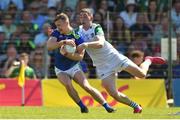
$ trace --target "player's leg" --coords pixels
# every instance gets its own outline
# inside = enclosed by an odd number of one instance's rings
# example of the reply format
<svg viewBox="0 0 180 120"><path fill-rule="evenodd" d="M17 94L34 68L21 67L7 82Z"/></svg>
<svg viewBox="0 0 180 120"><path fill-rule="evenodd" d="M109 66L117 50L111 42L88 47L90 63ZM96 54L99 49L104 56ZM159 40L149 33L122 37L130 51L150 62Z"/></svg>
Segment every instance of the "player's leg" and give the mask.
<svg viewBox="0 0 180 120"><path fill-rule="evenodd" d="M141 78L145 78L149 69L149 66L152 64L165 64L165 59L164 59L161 57L153 57L149 56L147 57L146 57L144 61L140 66L139 68L135 63L134 63L130 60L129 59L127 63L128 65L128 66L124 68L124 70L136 77Z"/></svg>
<svg viewBox="0 0 180 120"><path fill-rule="evenodd" d="M85 90L98 102L102 105L104 106L104 107L107 111L108 112L114 112L114 109L110 106L108 104L99 91L90 85L88 81L82 71L77 71L74 76L74 79L76 83L77 83Z"/></svg>
<svg viewBox="0 0 180 120"><path fill-rule="evenodd" d="M80 99L80 98L77 92L74 88L72 84L72 82L69 76L65 73L61 73L63 72L60 73L57 75L58 79L66 89L68 93L68 95L72 98L74 102L78 104L81 109L82 114L83 113L87 113L88 111L87 107L84 105Z"/></svg>
<svg viewBox="0 0 180 120"><path fill-rule="evenodd" d="M115 73L112 73L112 74L108 76L102 80L102 84L103 86L110 95L116 100L133 108L134 109L134 113L140 113L142 110L142 108L136 103L131 100L124 94L120 92L116 89L115 80L116 78Z"/></svg>

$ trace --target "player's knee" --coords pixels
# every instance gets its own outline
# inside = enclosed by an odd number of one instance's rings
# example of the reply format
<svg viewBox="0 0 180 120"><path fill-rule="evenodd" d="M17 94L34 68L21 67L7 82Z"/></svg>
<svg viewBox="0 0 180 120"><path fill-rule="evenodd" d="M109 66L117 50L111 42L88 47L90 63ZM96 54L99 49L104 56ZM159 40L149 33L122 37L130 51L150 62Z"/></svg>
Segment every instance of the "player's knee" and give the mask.
<svg viewBox="0 0 180 120"><path fill-rule="evenodd" d="M116 98L118 96L118 92L115 90L110 89L106 89L110 96L113 96L111 97Z"/></svg>
<svg viewBox="0 0 180 120"><path fill-rule="evenodd" d="M63 85L67 88L65 89L71 89L72 88L72 84L71 83L67 83Z"/></svg>

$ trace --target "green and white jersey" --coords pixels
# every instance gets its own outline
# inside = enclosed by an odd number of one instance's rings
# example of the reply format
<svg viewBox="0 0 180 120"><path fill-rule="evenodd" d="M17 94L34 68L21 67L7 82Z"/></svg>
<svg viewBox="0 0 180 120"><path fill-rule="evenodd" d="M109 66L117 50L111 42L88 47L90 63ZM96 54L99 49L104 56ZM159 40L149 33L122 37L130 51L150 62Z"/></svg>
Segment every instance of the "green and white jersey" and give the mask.
<svg viewBox="0 0 180 120"><path fill-rule="evenodd" d="M108 67L108 64L112 64L112 60L114 60L118 55L119 57L119 54L117 50L108 42L104 39L104 45L103 47L99 49L89 48L86 49L87 52L91 58L93 62L93 65L98 67L99 66L103 66L101 65L105 66L107 65ZM89 42L94 41L94 37L97 36L104 36L104 33L101 26L98 24L93 23L89 29L88 30L84 30L82 24L80 27L79 25L78 33L81 35L85 42Z"/></svg>

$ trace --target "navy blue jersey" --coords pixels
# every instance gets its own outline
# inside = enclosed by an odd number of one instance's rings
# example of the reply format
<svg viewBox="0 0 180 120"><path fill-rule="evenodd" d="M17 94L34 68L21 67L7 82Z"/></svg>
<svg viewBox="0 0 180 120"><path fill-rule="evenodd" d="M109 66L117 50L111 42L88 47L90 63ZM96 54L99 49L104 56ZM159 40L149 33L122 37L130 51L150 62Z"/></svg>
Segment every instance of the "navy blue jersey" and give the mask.
<svg viewBox="0 0 180 120"><path fill-rule="evenodd" d="M55 62L55 66L59 69L64 71L69 69L71 68L79 62L80 61L75 61L68 58L64 56L60 53L60 48L54 51L55 52L54 54ZM82 43L84 42L82 38L75 32L73 31L66 35L62 34L56 29L57 30L54 30L51 34L52 37L56 37L57 38L57 42L62 41L60 40L71 39L75 39L75 42L76 46L77 46Z"/></svg>

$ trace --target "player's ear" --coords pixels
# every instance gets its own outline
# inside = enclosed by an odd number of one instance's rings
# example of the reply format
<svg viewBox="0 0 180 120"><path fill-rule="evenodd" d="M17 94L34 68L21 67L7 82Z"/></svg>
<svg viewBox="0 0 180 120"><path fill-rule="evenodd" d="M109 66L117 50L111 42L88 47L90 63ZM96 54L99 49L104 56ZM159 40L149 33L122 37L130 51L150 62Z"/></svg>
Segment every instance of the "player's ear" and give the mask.
<svg viewBox="0 0 180 120"><path fill-rule="evenodd" d="M92 22L93 20L93 16L91 14L90 19Z"/></svg>

